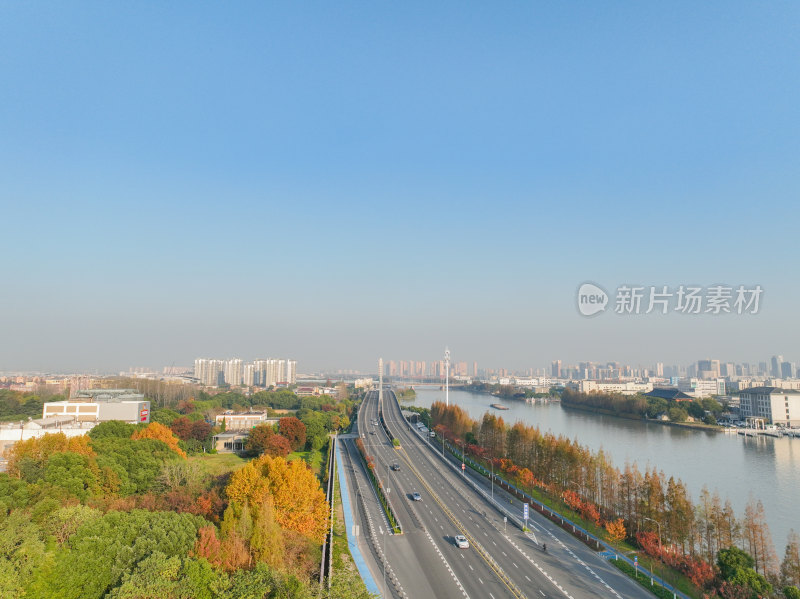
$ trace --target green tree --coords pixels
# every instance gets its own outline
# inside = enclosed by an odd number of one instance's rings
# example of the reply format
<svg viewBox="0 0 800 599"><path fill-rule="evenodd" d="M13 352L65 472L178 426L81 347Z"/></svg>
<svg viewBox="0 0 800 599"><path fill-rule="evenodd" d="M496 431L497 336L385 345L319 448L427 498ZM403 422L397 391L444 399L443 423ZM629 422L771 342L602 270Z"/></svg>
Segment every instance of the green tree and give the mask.
<svg viewBox="0 0 800 599"><path fill-rule="evenodd" d="M665 399L656 397L648 397L647 400L647 416L650 418L656 418L660 414L667 412L668 407L668 403Z"/></svg>
<svg viewBox="0 0 800 599"><path fill-rule="evenodd" d="M61 507L49 513L42 525L44 532L53 536L59 545L65 543L80 527L101 517L102 513L100 511L84 505L71 505L73 506Z"/></svg>
<svg viewBox="0 0 800 599"><path fill-rule="evenodd" d="M786 599L800 599L800 589L796 586L787 586L782 589L783 594Z"/></svg>
<svg viewBox="0 0 800 599"><path fill-rule="evenodd" d="M309 410L302 410L298 412L299 418L306 428L306 439L307 437L306 448L319 451L326 443L328 436L327 426L329 422L328 418L322 413Z"/></svg>
<svg viewBox="0 0 800 599"><path fill-rule="evenodd" d="M84 503L89 497L98 493L100 486L97 474L97 465L90 463L89 457L70 452L60 452L52 455L48 458L44 470L44 481L54 486L63 488Z"/></svg>
<svg viewBox="0 0 800 599"><path fill-rule="evenodd" d="M89 431L88 435L93 441L108 438L124 438L129 439L136 429L136 425L121 421L115 420L99 423Z"/></svg>
<svg viewBox="0 0 800 599"><path fill-rule="evenodd" d="M719 550L717 562L720 572L720 577L731 585L749 588L753 598L764 595L772 593L772 585L768 583L765 577L759 574L753 569L755 561L751 555L736 547Z"/></svg>
<svg viewBox="0 0 800 599"><path fill-rule="evenodd" d="M227 576L214 570L205 559L183 558L177 556L167 557L164 553L157 551L138 563L133 571L124 575L121 584L105 596L109 599L214 599L221 588L227 587Z"/></svg>
<svg viewBox="0 0 800 599"><path fill-rule="evenodd" d="M685 422L688 418L688 413L686 409L676 406L669 409L668 414L671 421L676 422Z"/></svg>
<svg viewBox="0 0 800 599"><path fill-rule="evenodd" d="M182 557L187 555L194 545L198 529L208 524L203 518L185 513L181 514L170 512L150 512L142 510L127 512L111 511L100 518L82 525L57 554L54 567L46 573L41 582L41 595L66 599L99 599L118 585L126 574L131 574L139 562L156 552L162 552L166 558L175 556Z"/></svg>
<svg viewBox="0 0 800 599"><path fill-rule="evenodd" d="M266 564L259 563L251 570L240 570L234 573L231 579L231 584L227 591L221 595L221 599L311 599L311 594L309 588L294 576L282 574L269 568Z"/></svg>
<svg viewBox="0 0 800 599"><path fill-rule="evenodd" d="M161 470L163 464L169 461L177 459L177 454L170 449L165 443L152 439L143 439L137 440L118 438L107 438L92 441L92 447L97 453L97 463L99 467L109 467L119 476L121 483L120 494L125 495L136 493L143 493L149 490Z"/></svg>
<svg viewBox="0 0 800 599"><path fill-rule="evenodd" d="M46 560L46 548L42 534L39 528L29 520L23 511L15 509L0 525L0 597L22 597L26 586L40 570Z"/></svg>

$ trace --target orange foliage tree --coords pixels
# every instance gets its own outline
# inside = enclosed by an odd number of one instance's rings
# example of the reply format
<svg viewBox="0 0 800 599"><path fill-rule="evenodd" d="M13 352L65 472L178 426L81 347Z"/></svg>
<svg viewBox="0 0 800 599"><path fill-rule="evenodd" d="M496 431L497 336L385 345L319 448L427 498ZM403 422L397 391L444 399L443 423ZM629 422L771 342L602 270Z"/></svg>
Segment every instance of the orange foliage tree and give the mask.
<svg viewBox="0 0 800 599"><path fill-rule="evenodd" d="M291 530L321 543L327 528L328 507L325 496L318 481L305 462L298 460L287 462L284 458L262 455L234 473L226 490L229 499L241 505L248 503L256 510L270 495L273 503L275 520L284 530Z"/></svg>
<svg viewBox="0 0 800 599"><path fill-rule="evenodd" d="M243 505L249 501L251 504L256 506L263 502L269 493L269 486L267 481L255 466L254 462L250 462L235 472L234 472L226 489L226 493L230 501Z"/></svg>
<svg viewBox="0 0 800 599"><path fill-rule="evenodd" d="M156 422L152 422L145 428L134 432L131 438L135 440L138 439L154 439L164 442L172 450L185 459L187 454L178 446L179 440L168 427Z"/></svg>
<svg viewBox="0 0 800 599"><path fill-rule="evenodd" d="M50 456L58 452L71 452L90 457L94 457L95 453L90 445L90 438L85 435L68 438L63 432L53 434L46 434L39 438L34 438L17 442L9 449L5 453L8 460L7 471L9 475L19 478L21 475L19 467L22 460L30 460L38 467L42 467Z"/></svg>
<svg viewBox="0 0 800 599"><path fill-rule="evenodd" d="M623 541L626 537L627 533L622 517L615 520L607 522L605 526L607 533L609 539L616 542Z"/></svg>

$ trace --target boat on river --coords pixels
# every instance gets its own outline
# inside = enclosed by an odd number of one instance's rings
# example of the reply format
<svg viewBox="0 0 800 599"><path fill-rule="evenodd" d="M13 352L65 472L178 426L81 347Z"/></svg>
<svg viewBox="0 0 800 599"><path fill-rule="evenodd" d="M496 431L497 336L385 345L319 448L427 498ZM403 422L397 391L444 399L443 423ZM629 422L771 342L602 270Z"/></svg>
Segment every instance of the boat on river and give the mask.
<svg viewBox="0 0 800 599"><path fill-rule="evenodd" d="M506 406L502 404L496 403L490 404L492 407L499 410L506 410L510 409Z"/></svg>

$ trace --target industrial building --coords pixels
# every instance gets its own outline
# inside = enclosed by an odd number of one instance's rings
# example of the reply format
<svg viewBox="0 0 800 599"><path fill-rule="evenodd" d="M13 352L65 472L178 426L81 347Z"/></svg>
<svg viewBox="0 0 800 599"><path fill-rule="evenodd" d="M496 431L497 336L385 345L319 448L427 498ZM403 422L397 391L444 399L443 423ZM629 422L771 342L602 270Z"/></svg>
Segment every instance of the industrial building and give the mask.
<svg viewBox="0 0 800 599"><path fill-rule="evenodd" d="M68 400L45 403L43 409L43 419L62 416L70 416L77 422L102 422L112 420L119 420L132 423L150 423L150 402L144 399L144 395L133 389L92 389L78 391L72 398Z"/></svg>

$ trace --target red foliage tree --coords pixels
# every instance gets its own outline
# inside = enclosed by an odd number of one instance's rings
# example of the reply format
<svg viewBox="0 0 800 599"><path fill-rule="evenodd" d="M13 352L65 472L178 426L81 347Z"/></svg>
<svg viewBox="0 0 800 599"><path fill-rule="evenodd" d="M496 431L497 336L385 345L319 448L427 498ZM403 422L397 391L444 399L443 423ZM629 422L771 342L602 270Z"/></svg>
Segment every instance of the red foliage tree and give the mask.
<svg viewBox="0 0 800 599"><path fill-rule="evenodd" d="M216 534L216 528L213 526L207 526L199 529L197 539L191 555L195 557L203 557L213 566L217 567L221 566L223 561L222 550L222 545Z"/></svg>
<svg viewBox="0 0 800 599"><path fill-rule="evenodd" d="M192 437L192 428L193 424L186 416L182 416L175 419L171 425L170 428L175 435L181 440L186 441Z"/></svg>
<svg viewBox="0 0 800 599"><path fill-rule="evenodd" d="M273 434L268 439L264 449L264 453L273 457L281 457L285 458L291 451L290 443L284 436L277 434Z"/></svg>
<svg viewBox="0 0 800 599"><path fill-rule="evenodd" d="M287 439L292 451L298 451L306 444L306 428L305 424L295 417L285 417L279 419L278 427L279 433Z"/></svg>
<svg viewBox="0 0 800 599"><path fill-rule="evenodd" d="M210 435L212 429L212 425L207 422L203 420L192 422L191 429L191 438L201 442L206 441Z"/></svg>

